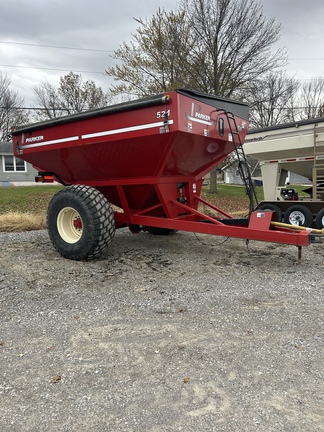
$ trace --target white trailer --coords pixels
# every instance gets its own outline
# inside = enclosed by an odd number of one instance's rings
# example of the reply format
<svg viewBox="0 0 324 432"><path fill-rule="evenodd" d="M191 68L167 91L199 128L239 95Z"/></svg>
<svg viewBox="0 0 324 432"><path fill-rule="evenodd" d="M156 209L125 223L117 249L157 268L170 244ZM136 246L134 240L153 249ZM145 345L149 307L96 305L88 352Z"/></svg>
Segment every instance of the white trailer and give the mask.
<svg viewBox="0 0 324 432"><path fill-rule="evenodd" d="M248 132L244 146L245 155L260 161L264 194L264 200L259 204L259 208L272 210L276 212L276 220L295 225L310 227L314 224L321 230L324 226L324 117L315 119L306 120L259 129L253 129ZM297 191L287 185L286 180L288 171L294 172L312 180L312 187L308 188L309 197L299 197Z"/></svg>

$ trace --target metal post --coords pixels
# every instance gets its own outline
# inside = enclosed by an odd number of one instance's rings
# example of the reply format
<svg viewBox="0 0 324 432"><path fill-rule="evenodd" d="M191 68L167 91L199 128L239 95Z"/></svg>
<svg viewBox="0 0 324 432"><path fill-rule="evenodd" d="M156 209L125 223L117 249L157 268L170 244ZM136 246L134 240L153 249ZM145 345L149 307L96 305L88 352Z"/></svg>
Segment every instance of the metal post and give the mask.
<svg viewBox="0 0 324 432"><path fill-rule="evenodd" d="M298 257L297 264L298 266L301 262L302 252L302 246L298 246Z"/></svg>

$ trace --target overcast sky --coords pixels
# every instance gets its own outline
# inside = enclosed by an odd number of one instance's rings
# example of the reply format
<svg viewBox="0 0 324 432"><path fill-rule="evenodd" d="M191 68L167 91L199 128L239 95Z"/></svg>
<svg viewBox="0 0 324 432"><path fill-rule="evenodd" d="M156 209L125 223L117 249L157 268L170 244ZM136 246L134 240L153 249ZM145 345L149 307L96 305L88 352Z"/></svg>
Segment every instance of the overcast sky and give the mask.
<svg viewBox="0 0 324 432"><path fill-rule="evenodd" d="M161 6L167 11L177 9L178 2L173 0L5 0L0 0L0 70L11 78L11 88L25 98L25 106L32 105L34 97L32 87L46 80L58 86L59 77L71 71L81 73L84 79L92 79L106 91L111 82L104 72L107 67L115 63L110 57L111 52L117 49L124 40L128 42L138 26L134 18L151 18ZM324 0L260 0L266 17L273 17L282 24L281 38L277 47L286 47L289 55L289 63L286 69L288 74L302 80L318 77L324 77L324 39L323 32Z"/></svg>

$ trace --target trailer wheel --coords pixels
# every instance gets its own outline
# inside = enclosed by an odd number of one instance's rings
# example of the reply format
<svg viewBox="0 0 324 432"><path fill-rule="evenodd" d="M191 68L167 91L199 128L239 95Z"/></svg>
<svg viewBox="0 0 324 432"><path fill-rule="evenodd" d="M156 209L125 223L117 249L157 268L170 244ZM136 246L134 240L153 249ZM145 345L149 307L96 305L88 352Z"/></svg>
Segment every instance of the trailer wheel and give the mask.
<svg viewBox="0 0 324 432"><path fill-rule="evenodd" d="M269 203L264 203L259 206L258 209L266 211L268 210L276 213L275 218L275 219L277 222L281 222L282 220L282 212L279 207L273 204Z"/></svg>
<svg viewBox="0 0 324 432"><path fill-rule="evenodd" d="M318 229L323 229L324 227L324 209L321 209L316 216L315 223L316 221L316 225Z"/></svg>
<svg viewBox="0 0 324 432"><path fill-rule="evenodd" d="M146 231L153 235L169 235L174 233L178 231L176 230L163 228L153 227L148 227Z"/></svg>
<svg viewBox="0 0 324 432"><path fill-rule="evenodd" d="M74 185L65 187L54 196L49 204L47 216L47 226L51 242L57 251L65 258L76 260L90 260L96 258L106 249L113 239L115 231L115 223L113 210L104 196L97 190L91 187L82 185Z"/></svg>
<svg viewBox="0 0 324 432"><path fill-rule="evenodd" d="M313 216L311 211L306 207L302 205L294 205L287 210L286 211L284 217L284 222L291 225L307 227L311 227L313 220Z"/></svg>

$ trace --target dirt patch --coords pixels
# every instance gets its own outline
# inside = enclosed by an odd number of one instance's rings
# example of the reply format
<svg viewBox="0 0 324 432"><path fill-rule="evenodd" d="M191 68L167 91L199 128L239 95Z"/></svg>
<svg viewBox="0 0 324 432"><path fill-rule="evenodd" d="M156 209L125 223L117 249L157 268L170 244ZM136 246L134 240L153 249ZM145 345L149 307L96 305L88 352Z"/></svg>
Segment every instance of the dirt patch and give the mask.
<svg viewBox="0 0 324 432"><path fill-rule="evenodd" d="M178 232L173 236L163 237L142 233L134 236L127 230L119 230L107 253L97 261L85 262L68 261L59 256L52 247L45 231L0 234L1 254L0 265L0 365L1 375L0 430L5 431L204 431L324 431L323 369L324 361L323 328L323 245L313 245L304 249L301 264L297 265L297 247L252 242L248 245L240 240Z"/></svg>

